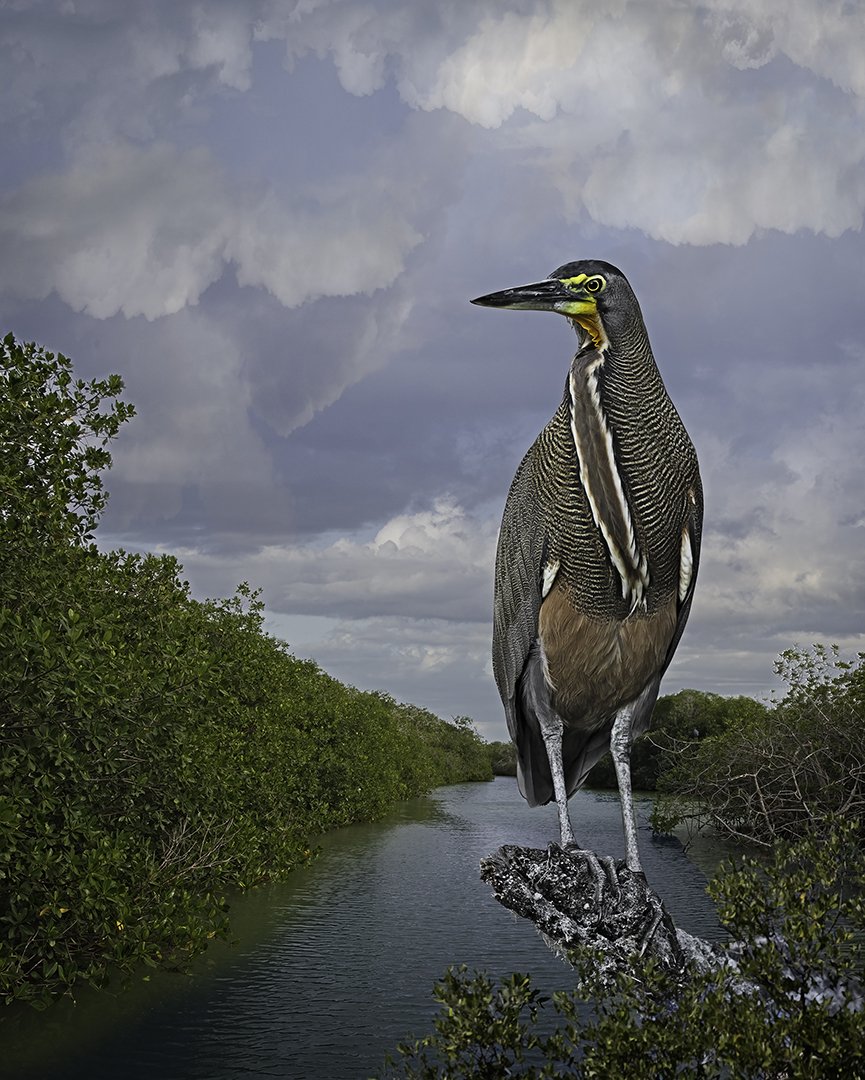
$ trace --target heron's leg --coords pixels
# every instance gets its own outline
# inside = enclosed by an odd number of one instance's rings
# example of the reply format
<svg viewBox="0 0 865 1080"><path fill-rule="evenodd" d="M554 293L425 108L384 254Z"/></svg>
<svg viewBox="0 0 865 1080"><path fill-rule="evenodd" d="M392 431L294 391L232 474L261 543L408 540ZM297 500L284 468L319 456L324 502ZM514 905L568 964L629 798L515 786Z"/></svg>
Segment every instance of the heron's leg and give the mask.
<svg viewBox="0 0 865 1080"><path fill-rule="evenodd" d="M563 722L559 716L551 710L542 710L538 718L550 766L556 803L558 811L562 847L577 846L567 807L568 800L565 782L562 753Z"/></svg>
<svg viewBox="0 0 865 1080"><path fill-rule="evenodd" d="M553 781L554 795L558 810L562 848L569 850L572 855L583 857L595 881L595 903L599 913L605 889L610 885L618 896L619 888L614 859L605 857L601 859L592 851L582 849L576 840L568 812L568 799L563 766L562 751L563 721L552 709L539 710L539 722L546 749Z"/></svg>
<svg viewBox="0 0 865 1080"><path fill-rule="evenodd" d="M626 865L629 870L636 873L643 873L638 850L635 813L632 794L630 760L633 715L635 710L635 702L618 709L612 728L610 744L611 753L616 773L620 797L626 849Z"/></svg>

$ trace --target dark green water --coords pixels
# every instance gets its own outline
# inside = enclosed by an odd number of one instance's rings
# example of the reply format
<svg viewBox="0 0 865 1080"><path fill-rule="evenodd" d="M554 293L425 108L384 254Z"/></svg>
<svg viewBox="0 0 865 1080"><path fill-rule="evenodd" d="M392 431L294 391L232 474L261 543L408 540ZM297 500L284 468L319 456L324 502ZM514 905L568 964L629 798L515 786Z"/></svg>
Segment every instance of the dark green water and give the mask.
<svg viewBox="0 0 865 1080"><path fill-rule="evenodd" d="M554 807L530 810L519 796L513 779L501 778L492 783L453 786L405 804L380 823L346 828L324 838L319 860L281 884L252 891L231 903L235 945L217 944L188 976L157 973L122 992L87 992L44 1013L9 1008L0 1020L0 1076L14 1080L249 1080L256 1078L359 1078L371 1076L402 1037L427 1031L434 1010L429 991L448 965L463 963L496 974L528 971L545 991L567 988L571 970L549 952L532 926L500 908L478 876L479 860L506 842L541 847L558 834ZM654 843L646 822L651 804L639 802L641 853L647 875L682 928L714 940L720 936L701 870L675 845ZM597 851L624 857L617 795L582 791L570 802L578 840ZM707 866L712 852L702 851Z"/></svg>

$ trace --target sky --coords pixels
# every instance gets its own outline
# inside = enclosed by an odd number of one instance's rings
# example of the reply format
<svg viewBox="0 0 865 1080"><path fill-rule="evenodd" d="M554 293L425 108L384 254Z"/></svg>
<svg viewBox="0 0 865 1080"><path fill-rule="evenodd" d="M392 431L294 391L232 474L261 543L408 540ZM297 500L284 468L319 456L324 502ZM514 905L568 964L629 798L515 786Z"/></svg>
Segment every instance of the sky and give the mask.
<svg viewBox="0 0 865 1080"><path fill-rule="evenodd" d="M701 567L690 622L662 687L761 696L774 687L773 658L791 645L835 641L845 650L865 649L865 243L865 16L860 0L247 0L0 0L0 330L66 353L84 378L120 373L137 414L114 442L109 505L98 533L102 547L177 554L196 597L230 595L242 580L262 589L269 629L342 680L450 715L472 715L485 738L507 737L489 660L493 558L501 511L516 465L559 403L576 338L560 316L473 308L471 297L542 278L564 262L599 257L620 266L639 297L660 371L698 450L707 505Z"/></svg>

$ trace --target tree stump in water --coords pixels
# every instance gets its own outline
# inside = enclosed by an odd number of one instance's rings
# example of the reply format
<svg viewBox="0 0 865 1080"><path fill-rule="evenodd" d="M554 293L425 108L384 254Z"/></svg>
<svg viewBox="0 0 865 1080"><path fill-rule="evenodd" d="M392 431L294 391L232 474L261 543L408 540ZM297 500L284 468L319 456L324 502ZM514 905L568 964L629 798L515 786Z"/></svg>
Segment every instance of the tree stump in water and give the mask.
<svg viewBox="0 0 865 1080"><path fill-rule="evenodd" d="M602 975L632 968L635 954L655 960L672 973L685 977L689 971L705 971L717 966L721 961L709 943L677 929L659 896L648 884L644 875L631 872L623 861L600 859L591 852L572 851L551 843L547 851L506 845L481 862L481 879L490 885L497 900L508 909L534 923L550 947L569 961L588 948L598 956Z"/></svg>

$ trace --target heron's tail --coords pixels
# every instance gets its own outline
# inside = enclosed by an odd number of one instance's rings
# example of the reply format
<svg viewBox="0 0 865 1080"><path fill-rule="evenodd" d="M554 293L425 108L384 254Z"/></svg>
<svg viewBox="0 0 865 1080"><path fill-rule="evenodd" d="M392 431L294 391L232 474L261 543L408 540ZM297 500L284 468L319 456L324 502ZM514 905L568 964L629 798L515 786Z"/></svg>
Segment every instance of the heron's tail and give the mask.
<svg viewBox="0 0 865 1080"><path fill-rule="evenodd" d="M532 649L518 684L517 691L508 711L508 726L517 750L517 774L519 790L530 806L546 805L554 798L553 781L540 721L543 716L554 722L556 715L551 705L549 685L544 677L542 660L536 644ZM562 757L567 791L569 796L581 786L592 767L609 748L610 723L595 726L589 731L572 726L564 726L562 741Z"/></svg>
<svg viewBox="0 0 865 1080"><path fill-rule="evenodd" d="M517 775L519 790L530 806L546 805L555 798L549 761L538 721L532 717L522 723L522 736L517 743ZM609 727L605 727L588 735L580 730L564 728L562 754L567 792L569 796L581 787L592 768L609 749Z"/></svg>

